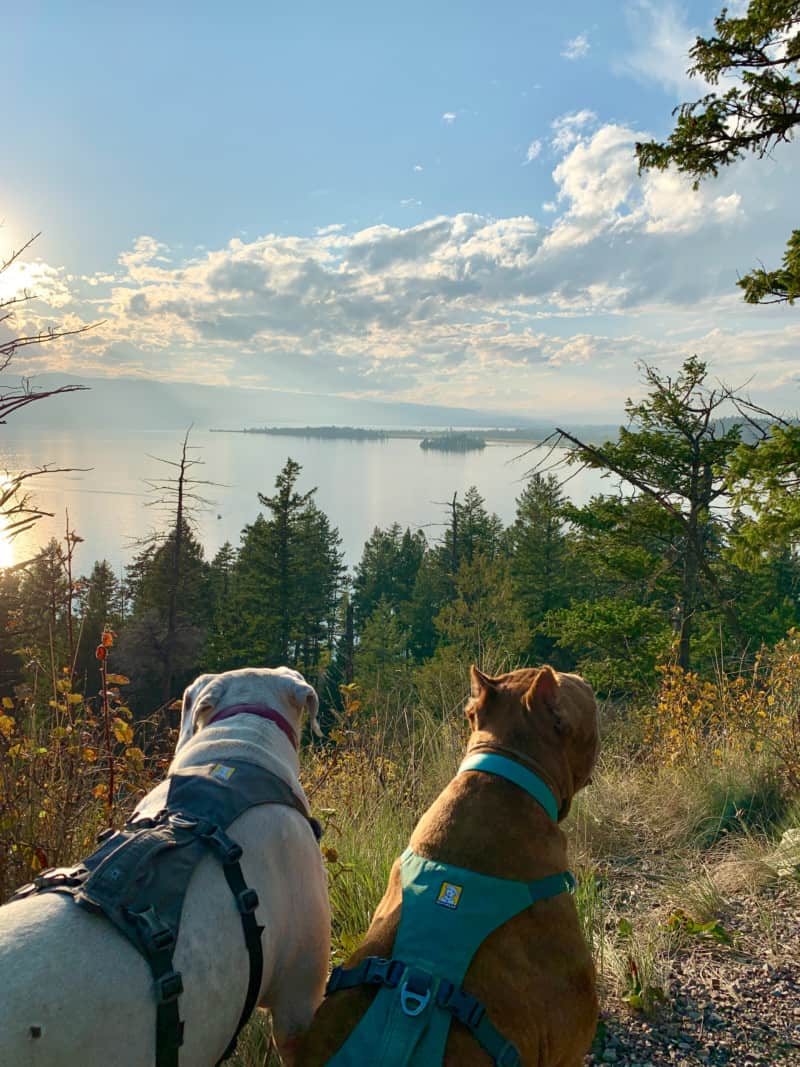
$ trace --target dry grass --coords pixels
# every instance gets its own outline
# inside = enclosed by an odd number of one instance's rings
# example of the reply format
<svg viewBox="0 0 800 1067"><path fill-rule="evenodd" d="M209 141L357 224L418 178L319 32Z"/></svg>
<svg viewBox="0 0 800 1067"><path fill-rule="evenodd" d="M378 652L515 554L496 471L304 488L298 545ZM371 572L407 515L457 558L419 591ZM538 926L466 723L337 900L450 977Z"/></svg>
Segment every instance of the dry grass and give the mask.
<svg viewBox="0 0 800 1067"><path fill-rule="evenodd" d="M576 901L588 942L593 946L604 1003L648 1011L669 995L675 950L692 938L718 952L731 951L702 924L724 923L728 901L745 894L753 898L758 927L767 940L770 935L769 906L758 904L759 894L777 878L771 858L782 829L800 825L800 805L793 806L792 720L786 709L800 707L800 658L794 647L782 659L792 677L774 676L759 708L773 708L766 696L784 693L780 714L759 718L759 746L741 725L722 730L723 716L716 714L714 731L709 731L707 714L694 725L695 734L670 755L669 704L660 699L659 743L652 742L652 715L614 712L605 715L602 756L591 786L577 798L565 826L572 865L580 877ZM385 887L393 859L401 852L418 817L453 774L464 750L463 686L448 678L438 688L430 677L423 699L414 702L387 697L362 702L356 688L345 692L345 711L334 735L335 745L305 752L303 779L314 808L326 824L324 843L333 907L333 963L347 956L358 942ZM96 762L83 762L93 710L65 700L61 727L72 729L59 737L40 712L30 714L27 727L19 708L6 709L15 729L0 737L5 753L24 736L28 763L2 778L4 807L0 819L8 883L25 881L35 869L36 848L46 839L49 863L71 862L85 850L105 812L103 796L94 796L103 775ZM234 1064L238 1067L263 1067L270 1046L268 1016L259 1012L243 1034ZM677 718L686 730L686 689L671 678ZM160 775L157 763L143 762L130 788L144 788L147 775ZM720 703L733 693L742 712L741 684L717 689ZM706 688L701 711L712 700ZM117 756L125 763L124 745Z"/></svg>

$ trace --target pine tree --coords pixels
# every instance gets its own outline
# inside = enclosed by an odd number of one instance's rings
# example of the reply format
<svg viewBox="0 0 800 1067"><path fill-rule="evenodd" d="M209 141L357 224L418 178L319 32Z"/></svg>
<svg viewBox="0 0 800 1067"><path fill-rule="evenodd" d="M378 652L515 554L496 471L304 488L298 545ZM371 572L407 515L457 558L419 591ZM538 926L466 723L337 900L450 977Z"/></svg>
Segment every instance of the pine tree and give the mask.
<svg viewBox="0 0 800 1067"><path fill-rule="evenodd" d="M760 158L770 155L779 144L791 142L800 122L800 3L796 0L750 0L746 12L733 17L725 8L715 20L715 36L697 39L690 52L692 63L690 73L699 75L716 88L698 101L681 105L674 131L665 143L651 142L635 146L641 168L665 169L672 164L695 178L695 183L753 152ZM800 230L792 231L781 267L774 270L756 269L738 281L748 303L794 302L800 294Z"/></svg>
<svg viewBox="0 0 800 1067"><path fill-rule="evenodd" d="M105 560L95 562L89 577L82 581L82 593L79 608L79 637L75 662L75 685L89 693L100 688L95 649L106 626L117 632L120 626L118 613L119 599L119 583L110 564Z"/></svg>
<svg viewBox="0 0 800 1067"><path fill-rule="evenodd" d="M268 509L268 516L261 514L243 531L241 546L230 576L232 609L227 643L230 653L226 666L243 666L247 661L273 666L284 664L296 665L312 674L331 659L335 642L340 599L345 577L340 535L312 500L316 489L301 494L295 487L303 468L290 458L277 478L274 496L258 495L260 503Z"/></svg>
<svg viewBox="0 0 800 1067"><path fill-rule="evenodd" d="M564 515L566 500L554 475L533 474L517 501L516 519L507 532L511 563L510 572L513 595L525 621L529 637L525 651L531 665L554 660L555 643L542 630L543 621L550 611L565 606L573 593L570 569L569 546Z"/></svg>

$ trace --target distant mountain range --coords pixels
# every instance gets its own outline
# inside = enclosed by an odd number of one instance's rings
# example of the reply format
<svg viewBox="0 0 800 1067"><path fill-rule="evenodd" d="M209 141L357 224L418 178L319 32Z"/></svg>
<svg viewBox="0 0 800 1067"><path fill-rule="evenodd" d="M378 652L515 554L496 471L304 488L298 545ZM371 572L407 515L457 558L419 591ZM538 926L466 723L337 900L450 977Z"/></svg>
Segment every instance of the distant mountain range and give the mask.
<svg viewBox="0 0 800 1067"><path fill-rule="evenodd" d="M13 428L24 431L29 428L179 430L193 424L199 428L242 429L246 427L292 425L340 425L385 428L522 428L542 437L551 432L557 421L530 420L514 415L465 408L386 401L357 400L314 394L302 394L266 389L165 382L135 378L83 378L58 374L43 374L31 380L35 388L54 388L69 384L85 385L87 390L30 405L13 416ZM592 438L616 435L617 426L578 426L567 418L558 421L571 431L590 430ZM18 386L20 379L8 374L0 376L0 393Z"/></svg>

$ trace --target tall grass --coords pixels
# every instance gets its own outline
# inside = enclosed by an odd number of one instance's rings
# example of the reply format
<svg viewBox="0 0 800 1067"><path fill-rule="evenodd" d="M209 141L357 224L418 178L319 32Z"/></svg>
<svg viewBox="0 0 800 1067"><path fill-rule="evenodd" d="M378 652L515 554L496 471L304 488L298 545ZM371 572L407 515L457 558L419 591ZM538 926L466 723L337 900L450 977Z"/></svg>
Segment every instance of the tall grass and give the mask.
<svg viewBox="0 0 800 1067"><path fill-rule="evenodd" d="M722 915L731 892L755 892L773 875L769 859L782 830L800 825L800 726L800 645L793 635L744 678L701 679L668 668L661 691L643 708L603 708L601 758L591 786L578 796L566 824L571 864L578 874L577 907L585 935L595 954L603 999L641 1010L655 1010L670 994L671 961L683 938ZM327 743L305 750L301 775L313 807L326 826L323 849L328 869L333 916L333 964L347 957L359 941L386 886L392 863L404 848L417 819L456 771L467 738L463 710L467 674L436 677L428 669L422 690L361 692L357 686L344 687L344 710ZM24 697L0 716L0 836L4 856L2 894L31 877L38 865L71 862L89 849L96 830L108 817L97 710L72 696L64 684L53 708L36 707ZM137 794L162 775L166 754L155 750L130 757L131 739L123 729L115 756L122 775L117 805L129 810ZM234 1064L240 1067L263 1067L270 1045L268 1017L259 1012L243 1034Z"/></svg>

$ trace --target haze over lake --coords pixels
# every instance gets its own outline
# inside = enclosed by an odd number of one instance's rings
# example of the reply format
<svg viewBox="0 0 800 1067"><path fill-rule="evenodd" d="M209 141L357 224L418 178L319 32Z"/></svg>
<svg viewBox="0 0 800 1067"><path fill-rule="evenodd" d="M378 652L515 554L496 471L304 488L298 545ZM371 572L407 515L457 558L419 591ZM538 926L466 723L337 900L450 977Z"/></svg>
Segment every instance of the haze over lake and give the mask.
<svg viewBox="0 0 800 1067"><path fill-rule="evenodd" d="M226 540L237 546L242 528L253 521L261 509L256 493L272 494L275 478L289 455L303 466L299 491L317 487L316 502L340 531L348 565L354 567L373 528L397 522L413 529L423 527L430 541L439 539L446 517L444 503L474 484L506 525L514 519L516 499L523 487L526 473L542 453L521 456L526 447L518 444L488 444L485 450L465 453L423 452L415 438L365 442L215 433L195 428L191 433L192 455L205 463L192 473L220 486L201 490L214 504L198 516L198 532L209 559ZM38 505L55 513L13 544L13 560L25 559L51 536L63 536L65 509L69 510L70 524L85 540L78 548L78 570L88 573L94 560L104 558L120 569L135 553L133 542L166 522L152 506L145 479L167 477L173 472L151 457L177 460L183 434L180 430L147 432L40 429L21 432L8 425L0 438L0 465L13 471L48 464L76 469L35 479L34 485ZM586 502L592 494L612 487L595 472L587 471L572 477L565 489L576 503Z"/></svg>

